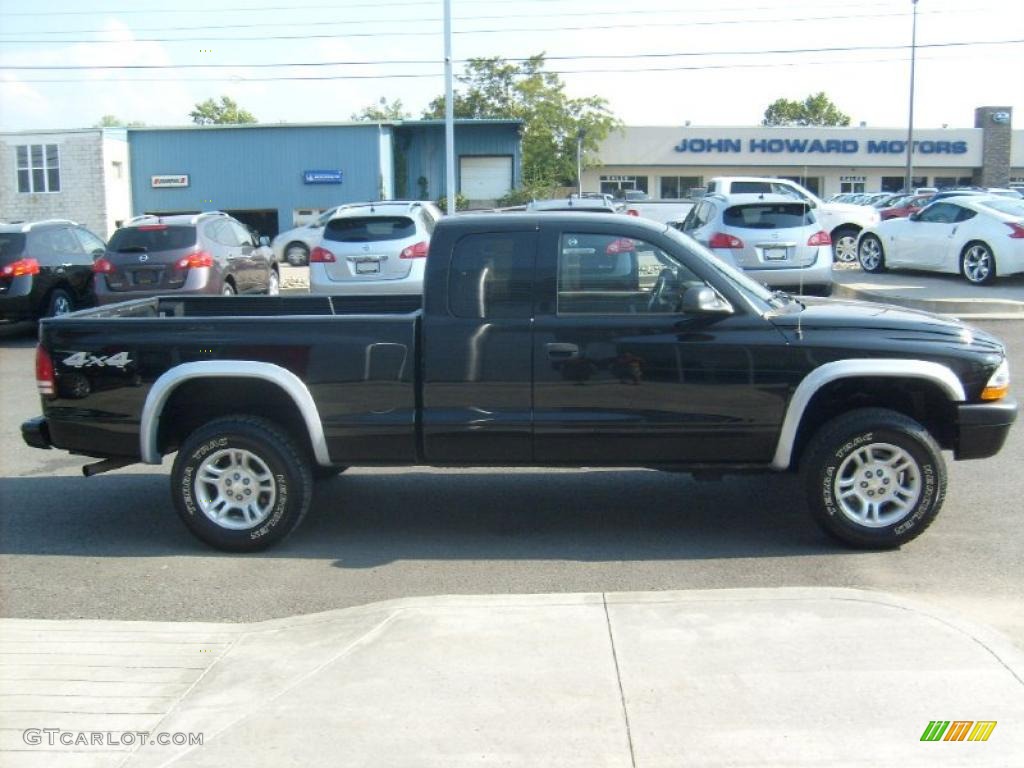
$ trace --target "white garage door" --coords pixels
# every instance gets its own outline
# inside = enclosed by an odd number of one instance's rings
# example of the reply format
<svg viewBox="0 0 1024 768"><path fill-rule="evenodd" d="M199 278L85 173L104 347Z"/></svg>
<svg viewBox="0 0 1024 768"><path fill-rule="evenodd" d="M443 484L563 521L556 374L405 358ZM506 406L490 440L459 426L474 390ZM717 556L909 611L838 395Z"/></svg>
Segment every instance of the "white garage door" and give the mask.
<svg viewBox="0 0 1024 768"><path fill-rule="evenodd" d="M512 190L512 157L461 157L460 162L461 193L470 200L496 200Z"/></svg>

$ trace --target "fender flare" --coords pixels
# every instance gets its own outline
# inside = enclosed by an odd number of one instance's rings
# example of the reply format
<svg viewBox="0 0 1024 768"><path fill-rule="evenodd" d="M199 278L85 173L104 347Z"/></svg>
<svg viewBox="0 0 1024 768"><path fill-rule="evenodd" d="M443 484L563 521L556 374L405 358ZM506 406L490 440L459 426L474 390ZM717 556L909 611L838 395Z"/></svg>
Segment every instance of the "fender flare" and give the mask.
<svg viewBox="0 0 1024 768"><path fill-rule="evenodd" d="M162 455L159 451L157 442L161 415L167 401L179 385L187 381L202 378L240 378L257 379L274 384L287 394L298 408L306 427L317 464L327 467L331 464L323 428L316 405L306 385L295 374L280 366L270 363L250 361L217 360L185 363L176 366L163 373L153 384L146 398L140 422L140 457L145 464L162 464Z"/></svg>
<svg viewBox="0 0 1024 768"><path fill-rule="evenodd" d="M951 401L960 402L967 400L962 383L953 371L946 366L935 362L907 359L870 359L838 360L822 365L812 370L798 385L788 404L771 465L773 469L781 471L790 467L797 434L807 407L817 392L826 385L840 379L866 376L921 379L937 384Z"/></svg>

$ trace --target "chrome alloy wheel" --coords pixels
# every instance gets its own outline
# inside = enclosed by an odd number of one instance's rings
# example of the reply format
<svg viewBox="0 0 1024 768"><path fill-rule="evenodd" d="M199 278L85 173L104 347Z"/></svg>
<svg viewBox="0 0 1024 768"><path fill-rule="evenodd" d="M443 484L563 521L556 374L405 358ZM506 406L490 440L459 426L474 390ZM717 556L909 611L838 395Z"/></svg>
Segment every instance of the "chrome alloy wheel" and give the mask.
<svg viewBox="0 0 1024 768"><path fill-rule="evenodd" d="M835 478L833 490L835 498L842 513L855 524L871 528L883 528L898 522L911 513L920 498L922 487L921 471L916 460L904 449L888 443L872 443L857 449L843 461Z"/></svg>
<svg viewBox="0 0 1024 768"><path fill-rule="evenodd" d="M991 253L986 246L978 244L967 249L963 258L963 270L966 277L971 283L983 283L989 276L991 269Z"/></svg>
<svg viewBox="0 0 1024 768"><path fill-rule="evenodd" d="M218 526L231 530L246 530L259 525L270 516L277 498L277 485L274 476L266 464L259 456L245 449L231 448L214 452L203 461L198 470L195 483L195 498L204 514Z"/></svg>
<svg viewBox="0 0 1024 768"><path fill-rule="evenodd" d="M860 247L859 258L861 265L865 270L870 271L876 270L881 262L881 247L879 241L872 237L867 237L861 242Z"/></svg>
<svg viewBox="0 0 1024 768"><path fill-rule="evenodd" d="M834 249L835 257L837 261L845 263L854 262L857 258L857 235L843 234L836 239Z"/></svg>
<svg viewBox="0 0 1024 768"><path fill-rule="evenodd" d="M72 307L70 299L63 295L58 295L54 300L52 306L52 313L54 317L66 315L72 312Z"/></svg>

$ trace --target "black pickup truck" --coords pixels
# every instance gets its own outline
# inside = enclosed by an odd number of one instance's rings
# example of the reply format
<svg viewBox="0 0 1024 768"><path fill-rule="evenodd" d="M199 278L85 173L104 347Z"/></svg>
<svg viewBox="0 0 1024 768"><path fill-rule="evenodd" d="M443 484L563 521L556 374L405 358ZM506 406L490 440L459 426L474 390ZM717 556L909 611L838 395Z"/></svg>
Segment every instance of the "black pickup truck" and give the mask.
<svg viewBox="0 0 1024 768"><path fill-rule="evenodd" d="M942 506L947 476L942 450L961 460L989 457L999 451L1016 416L1004 346L989 334L954 320L886 306L774 294L726 266L676 230L628 216L556 214L459 215L440 221L432 237L423 297L159 297L119 304L42 321L36 368L44 415L21 426L26 443L103 459L83 469L89 475L137 462L156 464L176 450L170 482L174 503L185 523L200 539L224 550L256 550L279 541L298 525L310 505L313 481L355 465L632 466L691 472L700 477L751 471L802 472L809 511L828 532L857 547L897 547L924 531Z"/></svg>

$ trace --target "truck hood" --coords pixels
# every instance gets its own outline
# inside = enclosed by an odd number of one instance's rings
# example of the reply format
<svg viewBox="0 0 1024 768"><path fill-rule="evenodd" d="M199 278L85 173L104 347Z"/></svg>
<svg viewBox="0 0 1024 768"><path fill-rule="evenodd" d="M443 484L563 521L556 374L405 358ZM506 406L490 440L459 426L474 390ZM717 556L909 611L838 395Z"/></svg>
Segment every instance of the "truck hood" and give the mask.
<svg viewBox="0 0 1024 768"><path fill-rule="evenodd" d="M814 299L801 297L804 308L790 304L785 309L770 315L771 321L788 335L796 331L798 323L803 334L810 341L814 332L827 331L831 334L848 332L863 345L874 348L879 342L890 348L913 347L923 353L928 349L942 346L947 353L951 347L969 355L995 355L994 363L1005 354L1005 348L997 338L958 319L890 305L839 299Z"/></svg>

